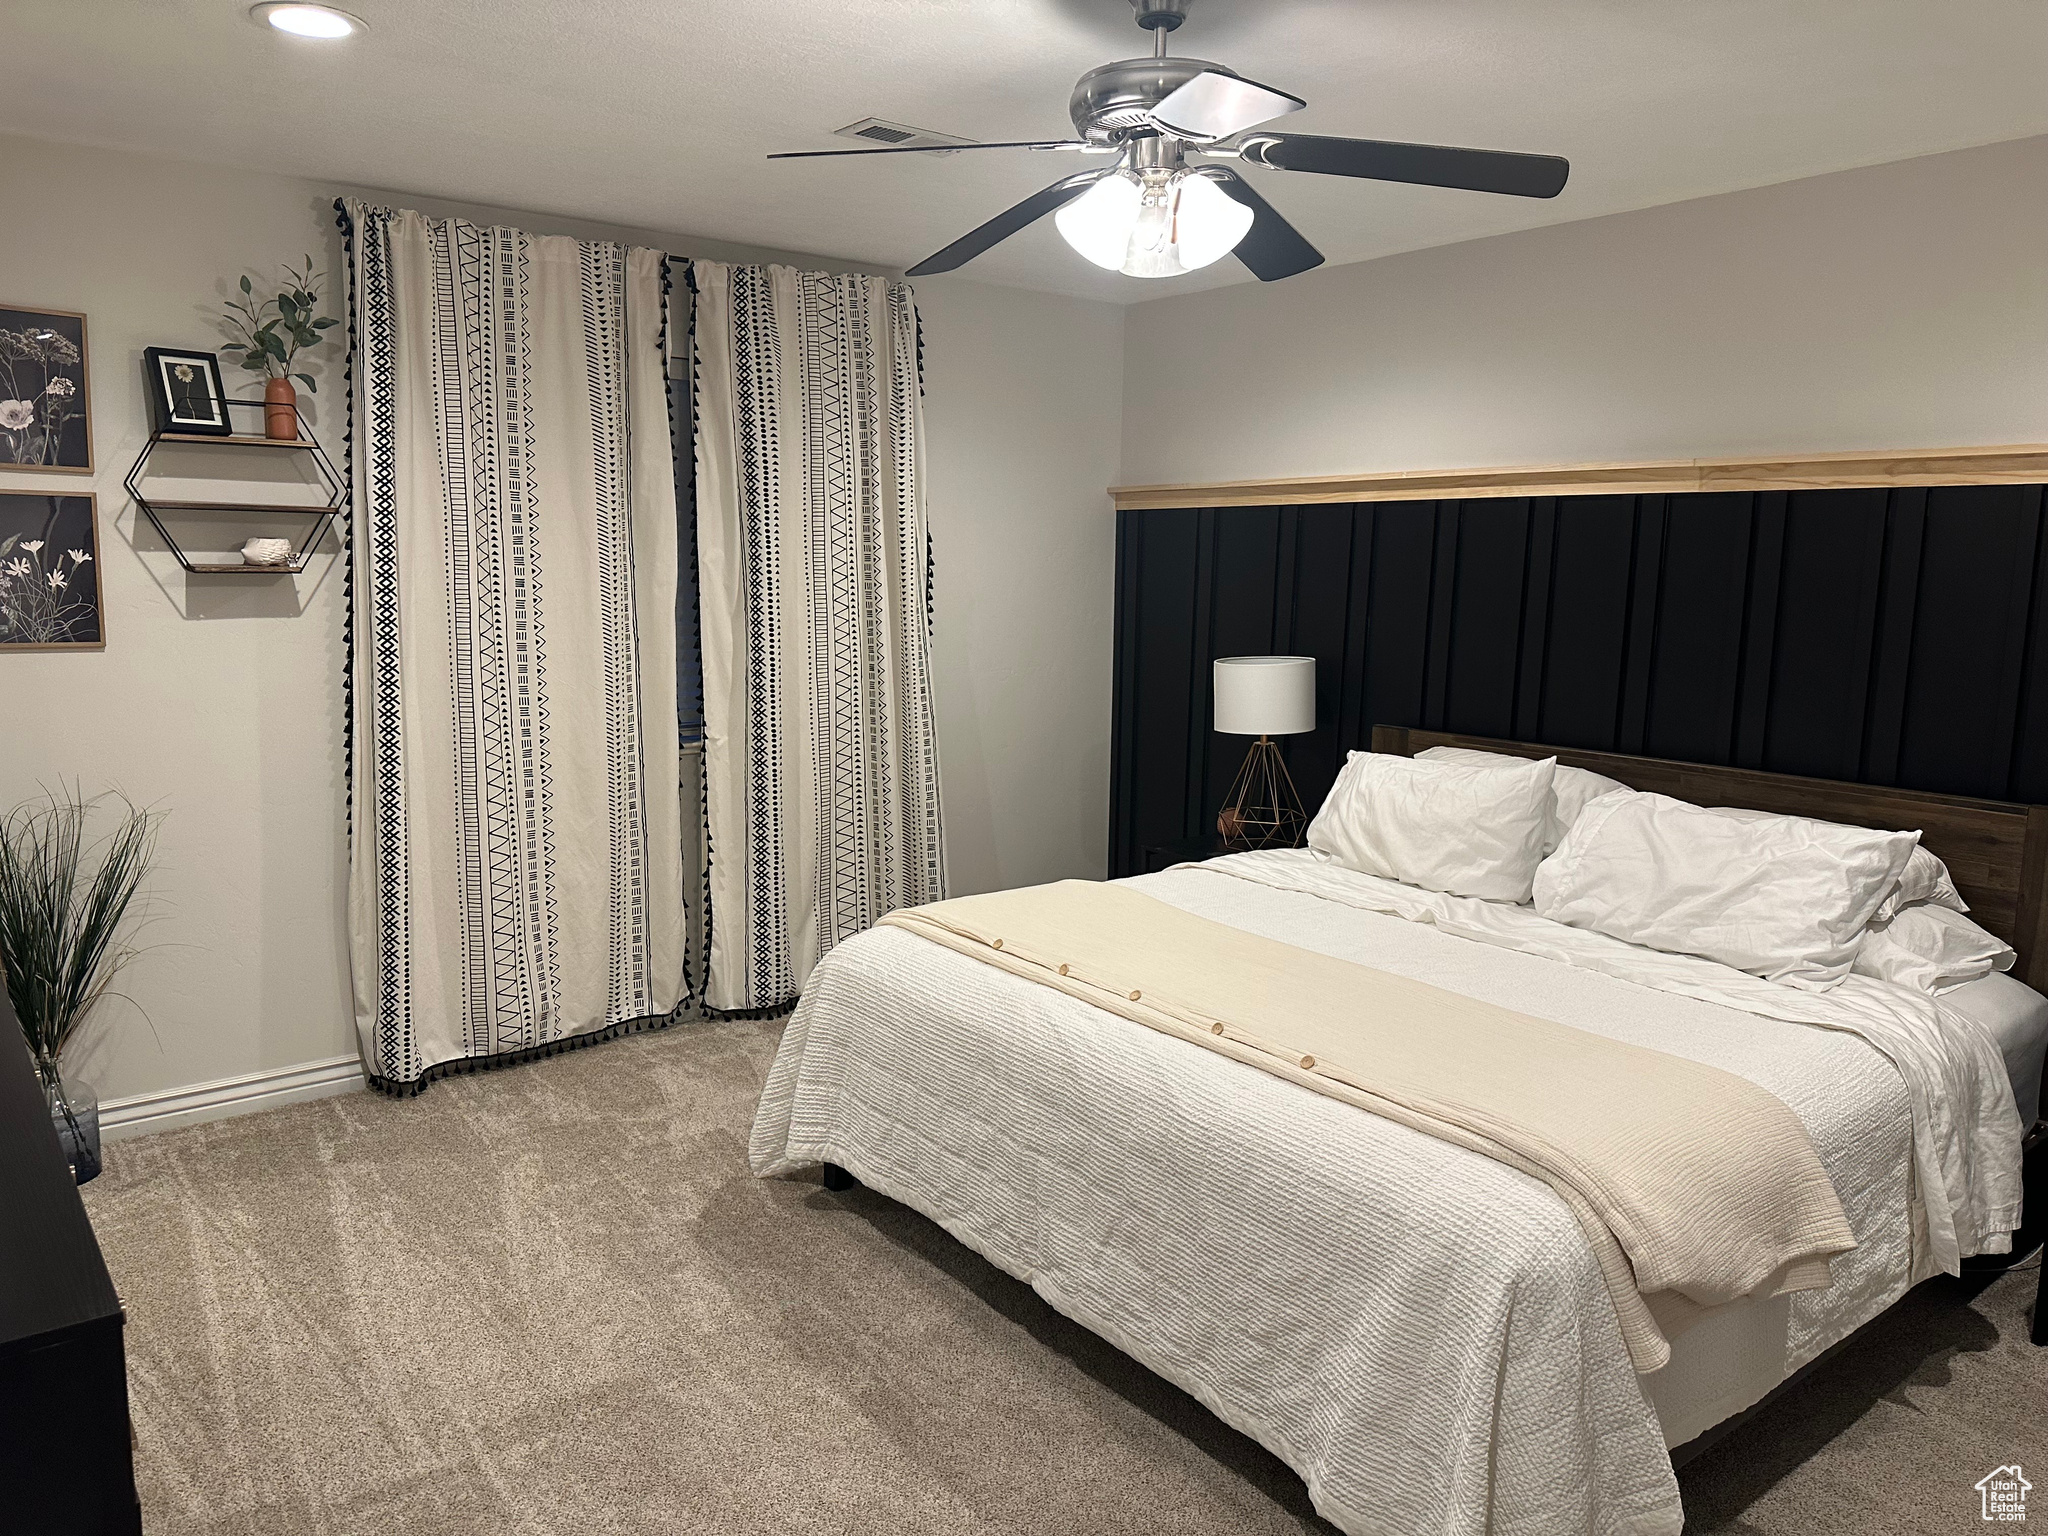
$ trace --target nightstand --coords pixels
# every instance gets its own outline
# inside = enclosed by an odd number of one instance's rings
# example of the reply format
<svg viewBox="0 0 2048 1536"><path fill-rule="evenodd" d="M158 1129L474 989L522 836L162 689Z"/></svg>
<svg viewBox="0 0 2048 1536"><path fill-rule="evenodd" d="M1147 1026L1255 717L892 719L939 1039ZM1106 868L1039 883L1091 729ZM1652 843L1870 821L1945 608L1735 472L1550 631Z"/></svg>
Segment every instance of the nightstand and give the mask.
<svg viewBox="0 0 2048 1536"><path fill-rule="evenodd" d="M1220 835L1211 832L1205 835L1146 845L1140 849L1140 873L1155 873L1180 863L1204 860L1224 852Z"/></svg>

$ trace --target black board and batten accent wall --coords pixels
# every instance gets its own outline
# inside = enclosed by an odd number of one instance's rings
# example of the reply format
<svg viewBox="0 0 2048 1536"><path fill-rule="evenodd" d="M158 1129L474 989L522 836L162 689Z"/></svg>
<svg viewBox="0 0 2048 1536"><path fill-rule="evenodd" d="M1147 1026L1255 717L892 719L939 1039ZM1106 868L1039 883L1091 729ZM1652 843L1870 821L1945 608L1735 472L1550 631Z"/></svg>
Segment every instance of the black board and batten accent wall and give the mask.
<svg viewBox="0 0 2048 1536"><path fill-rule="evenodd" d="M1379 723L2028 802L2048 802L2048 533L2041 484L1575 495L1119 511L1110 874L1139 873L1145 847L1203 834L1247 745L1211 730L1210 659L1233 654L1304 653L1318 658L1318 730L1285 742L1286 759L1309 809L1319 804L1349 749L1364 748Z"/></svg>

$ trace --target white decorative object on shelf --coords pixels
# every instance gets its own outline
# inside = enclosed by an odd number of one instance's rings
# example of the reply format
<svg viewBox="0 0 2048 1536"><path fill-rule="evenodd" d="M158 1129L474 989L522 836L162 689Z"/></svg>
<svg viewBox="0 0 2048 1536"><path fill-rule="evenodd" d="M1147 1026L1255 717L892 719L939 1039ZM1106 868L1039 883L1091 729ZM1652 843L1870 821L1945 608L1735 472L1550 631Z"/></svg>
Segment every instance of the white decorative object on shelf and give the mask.
<svg viewBox="0 0 2048 1536"><path fill-rule="evenodd" d="M291 541L281 538L252 538L243 545L241 551L245 564L259 566L278 566L289 562L292 549Z"/></svg>

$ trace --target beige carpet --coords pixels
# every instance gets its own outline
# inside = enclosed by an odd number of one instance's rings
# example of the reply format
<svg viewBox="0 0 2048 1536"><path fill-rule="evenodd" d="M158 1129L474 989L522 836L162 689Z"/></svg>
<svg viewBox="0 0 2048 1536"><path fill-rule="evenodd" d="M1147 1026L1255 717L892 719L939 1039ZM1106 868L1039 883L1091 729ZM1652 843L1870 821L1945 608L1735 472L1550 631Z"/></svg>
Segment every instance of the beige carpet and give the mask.
<svg viewBox="0 0 2048 1536"><path fill-rule="evenodd" d="M409 1103L358 1094L116 1145L87 1200L126 1305L141 1492L150 1533L605 1536L609 1533L1259 1533L1322 1530L1293 1474L1176 1391L1073 1325L920 1218L873 1196L748 1177L745 1133L779 1024L680 1027L502 1073L444 1081ZM1915 1296L1806 1389L1684 1473L1692 1530L1820 1533L1982 1529L1971 1484L2001 1460L2048 1468L2048 1356L2024 1343L2031 1272L1983 1289L1944 1282Z"/></svg>

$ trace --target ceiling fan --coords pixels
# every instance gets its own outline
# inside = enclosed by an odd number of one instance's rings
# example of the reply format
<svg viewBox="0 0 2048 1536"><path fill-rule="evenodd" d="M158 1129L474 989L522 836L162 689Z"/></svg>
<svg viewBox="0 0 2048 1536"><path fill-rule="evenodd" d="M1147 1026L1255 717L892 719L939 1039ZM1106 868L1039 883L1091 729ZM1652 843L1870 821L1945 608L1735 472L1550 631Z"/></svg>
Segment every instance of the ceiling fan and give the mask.
<svg viewBox="0 0 2048 1536"><path fill-rule="evenodd" d="M1210 156L1285 170L1545 198L1559 194L1569 174L1568 161L1554 156L1269 131L1261 127L1307 105L1302 99L1205 60L1166 56L1167 34L1182 25L1192 0L1131 0L1138 25L1154 34L1153 56L1107 63L1080 78L1069 104L1078 139L789 152L768 157L782 159L1014 149L1113 156L1115 161L1068 176L1009 209L907 270L912 277L952 271L1050 213L1074 250L1101 267L1139 277L1166 277L1197 269L1232 252L1262 282L1283 279L1319 265L1325 258L1234 169L1189 158Z"/></svg>

